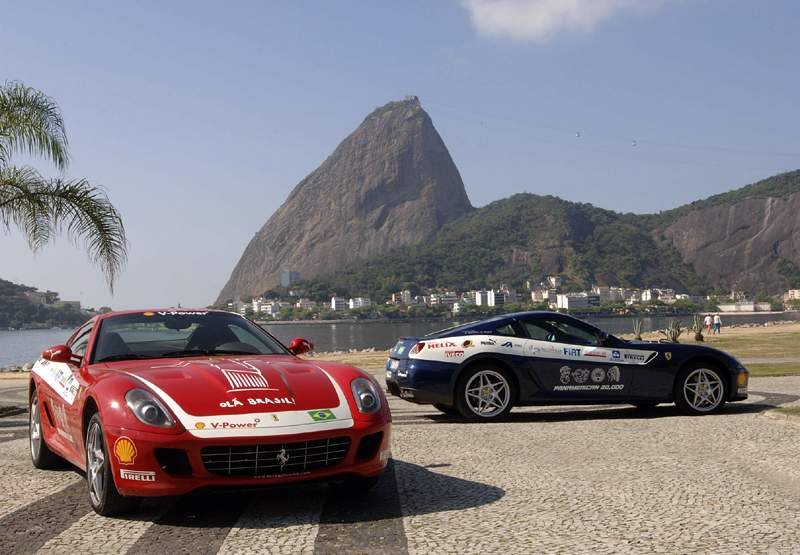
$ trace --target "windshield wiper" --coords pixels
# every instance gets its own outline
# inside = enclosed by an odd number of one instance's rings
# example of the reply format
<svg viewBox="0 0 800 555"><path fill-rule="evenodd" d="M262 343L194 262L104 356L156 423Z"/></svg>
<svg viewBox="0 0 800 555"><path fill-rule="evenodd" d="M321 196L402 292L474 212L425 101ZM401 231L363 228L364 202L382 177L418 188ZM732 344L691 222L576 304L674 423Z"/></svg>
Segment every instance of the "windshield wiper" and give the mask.
<svg viewBox="0 0 800 555"><path fill-rule="evenodd" d="M239 350L220 349L215 349L209 353L213 355L220 354L245 355L249 355L260 356L264 354L274 354L272 353L262 353L249 351Z"/></svg>
<svg viewBox="0 0 800 555"><path fill-rule="evenodd" d="M212 351L199 349L192 349L190 350L178 350L165 353L161 354L160 357L164 358L180 356L207 356L212 354Z"/></svg>
<svg viewBox="0 0 800 555"><path fill-rule="evenodd" d="M125 360L150 359L159 357L147 355L131 353L125 354L117 354L108 356L101 359L96 362L105 362Z"/></svg>

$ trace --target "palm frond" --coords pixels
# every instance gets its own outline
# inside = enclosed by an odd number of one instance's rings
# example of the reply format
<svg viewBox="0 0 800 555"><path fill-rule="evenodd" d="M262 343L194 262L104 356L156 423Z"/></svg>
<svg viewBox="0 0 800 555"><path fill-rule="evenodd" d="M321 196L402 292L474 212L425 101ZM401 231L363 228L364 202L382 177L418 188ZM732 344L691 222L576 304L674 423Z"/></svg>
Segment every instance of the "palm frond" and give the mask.
<svg viewBox="0 0 800 555"><path fill-rule="evenodd" d="M68 163L68 144L62 114L55 101L40 91L16 82L0 85L0 166L8 165L12 152L19 152L34 156L42 156L51 160L60 170L64 170Z"/></svg>
<svg viewBox="0 0 800 555"><path fill-rule="evenodd" d="M31 248L36 251L49 242L55 234L66 231L68 237L76 243L83 241L92 262L100 265L111 290L127 258L127 242L122 218L102 190L89 184L86 180L45 179L36 170L26 167L0 167L0 224L7 229L14 223L24 234Z"/></svg>

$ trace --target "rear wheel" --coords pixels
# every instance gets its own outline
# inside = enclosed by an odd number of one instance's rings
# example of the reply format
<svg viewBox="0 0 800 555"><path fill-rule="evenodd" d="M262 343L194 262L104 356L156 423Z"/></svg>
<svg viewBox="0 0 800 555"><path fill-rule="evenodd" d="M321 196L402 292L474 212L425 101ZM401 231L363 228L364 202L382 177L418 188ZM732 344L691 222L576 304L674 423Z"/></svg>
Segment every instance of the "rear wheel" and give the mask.
<svg viewBox="0 0 800 555"><path fill-rule="evenodd" d="M681 371L676 382L674 394L675 403L680 412L689 415L707 414L718 410L725 404L726 394L726 385L721 371L701 364L691 366Z"/></svg>
<svg viewBox="0 0 800 555"><path fill-rule="evenodd" d="M132 510L136 503L135 499L123 497L117 490L113 479L111 462L109 458L103 429L99 414L95 413L90 420L86 432L86 475L91 505L95 512L103 516L113 516L122 514Z"/></svg>
<svg viewBox="0 0 800 555"><path fill-rule="evenodd" d="M43 435L41 423L42 417L42 407L39 402L38 391L34 390L30 400L29 415L29 437L31 458L34 466L39 469L48 469L56 467L62 462L61 458L51 451L47 445Z"/></svg>
<svg viewBox="0 0 800 555"><path fill-rule="evenodd" d="M477 421L492 421L501 419L507 415L511 410L516 393L514 383L505 370L495 365L477 363L473 368L467 370L460 380L456 390L456 407L461 415L468 420Z"/></svg>

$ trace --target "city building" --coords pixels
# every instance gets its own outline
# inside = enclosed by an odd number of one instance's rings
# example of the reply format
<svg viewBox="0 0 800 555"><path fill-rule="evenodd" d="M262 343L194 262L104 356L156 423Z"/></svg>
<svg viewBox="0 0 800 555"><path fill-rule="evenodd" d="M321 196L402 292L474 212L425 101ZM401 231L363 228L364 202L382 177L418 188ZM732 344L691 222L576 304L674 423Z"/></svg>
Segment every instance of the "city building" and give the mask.
<svg viewBox="0 0 800 555"><path fill-rule="evenodd" d="M372 303L370 299L366 298L358 297L349 299L348 305L350 310L370 307Z"/></svg>
<svg viewBox="0 0 800 555"><path fill-rule="evenodd" d="M503 292L498 290L491 289L486 292L487 296L487 306L495 307L500 306L504 306L506 297Z"/></svg>
<svg viewBox="0 0 800 555"><path fill-rule="evenodd" d="M49 291L40 291L26 291L24 294L26 298L34 304L41 305L53 305L59 299L59 295L57 292Z"/></svg>
<svg viewBox="0 0 800 555"><path fill-rule="evenodd" d="M316 308L318 304L314 301L306 298L301 298L295 303L295 307L300 309L307 310L312 310Z"/></svg>
<svg viewBox="0 0 800 555"><path fill-rule="evenodd" d="M336 312L342 312L347 310L347 302L345 298L336 296L334 295L331 299L330 305L332 310Z"/></svg>
<svg viewBox="0 0 800 555"><path fill-rule="evenodd" d="M800 289L791 289L786 292L783 297L785 302L786 301L795 300L800 300Z"/></svg>
<svg viewBox="0 0 800 555"><path fill-rule="evenodd" d="M556 305L557 309L577 310L586 309L590 307L600 305L600 300L599 295L584 292L578 293L557 294Z"/></svg>
<svg viewBox="0 0 800 555"><path fill-rule="evenodd" d="M444 305L449 306L453 305L459 301L459 296L454 292L446 292L442 293L432 293L429 298L430 306Z"/></svg>
<svg viewBox="0 0 800 555"><path fill-rule="evenodd" d="M475 291L475 305L480 306L489 306L488 301L488 292L485 290Z"/></svg>

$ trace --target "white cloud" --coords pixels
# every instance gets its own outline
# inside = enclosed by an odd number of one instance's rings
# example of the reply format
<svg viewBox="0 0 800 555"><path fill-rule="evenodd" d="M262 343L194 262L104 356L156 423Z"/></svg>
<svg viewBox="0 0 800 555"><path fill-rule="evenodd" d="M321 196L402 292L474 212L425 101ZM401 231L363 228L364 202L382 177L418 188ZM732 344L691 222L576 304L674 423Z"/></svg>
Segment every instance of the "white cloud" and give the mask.
<svg viewBox="0 0 800 555"><path fill-rule="evenodd" d="M462 0L463 5L469 12L473 24L480 33L488 37L511 38L512 40L546 42L562 31L582 32L587 33L617 12L625 10L652 7L665 0Z"/></svg>

